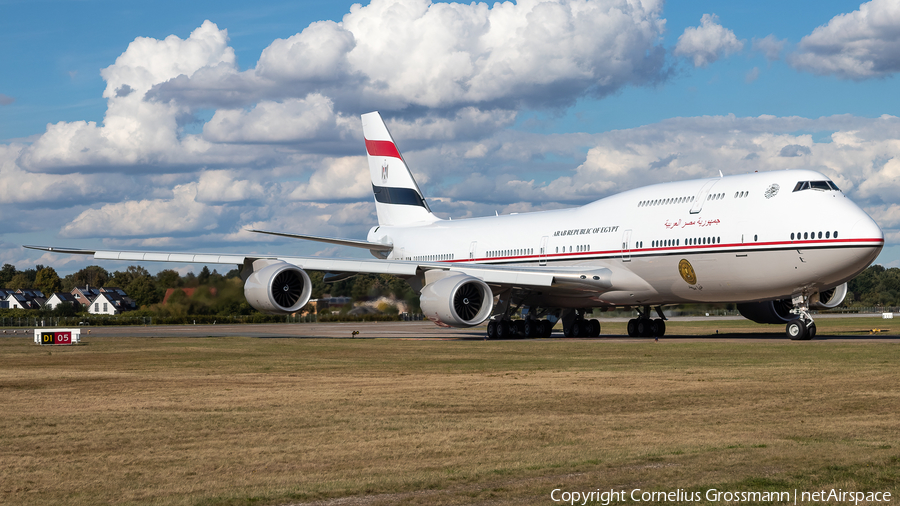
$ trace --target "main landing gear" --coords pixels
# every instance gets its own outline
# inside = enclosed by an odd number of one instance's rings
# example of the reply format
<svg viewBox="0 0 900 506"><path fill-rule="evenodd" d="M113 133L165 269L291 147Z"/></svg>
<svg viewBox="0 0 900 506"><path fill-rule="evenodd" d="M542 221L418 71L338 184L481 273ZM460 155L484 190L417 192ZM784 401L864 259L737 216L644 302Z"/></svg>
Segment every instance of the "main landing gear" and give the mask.
<svg viewBox="0 0 900 506"><path fill-rule="evenodd" d="M627 332L630 337L660 337L664 336L666 330L665 317L660 307L656 309L659 319L650 319L650 306L644 306L643 310L638 310L639 318L629 320L627 327Z"/></svg>
<svg viewBox="0 0 900 506"><path fill-rule="evenodd" d="M586 319L582 318L578 320L575 320L569 328L564 328L564 335L567 337L599 337L601 330L600 322L596 319Z"/></svg>
<svg viewBox="0 0 900 506"><path fill-rule="evenodd" d="M793 307L790 312L799 316L798 318L789 322L786 326L786 335L792 340L810 340L814 338L816 334L816 325L809 312L809 298L805 293L792 297Z"/></svg>
<svg viewBox="0 0 900 506"><path fill-rule="evenodd" d="M522 337L529 338L542 338L550 337L554 323L541 318L549 314L549 310L545 309L532 308L523 320L512 320L511 315L516 313L523 304L519 302L514 308L510 305L513 295L513 288L508 288L498 294L498 300L494 307L496 312L489 321L487 327L487 339L506 339Z"/></svg>
<svg viewBox="0 0 900 506"><path fill-rule="evenodd" d="M589 320L584 317L585 309L564 309L561 315L561 319L563 323L563 332L566 337L598 337L601 331L600 320L592 319Z"/></svg>
<svg viewBox="0 0 900 506"><path fill-rule="evenodd" d="M489 321L487 328L487 337L490 339L506 339L519 337L534 338L545 337L550 337L552 331L553 323L547 320L528 319L522 320L511 320L499 319Z"/></svg>
<svg viewBox="0 0 900 506"><path fill-rule="evenodd" d="M530 338L546 338L551 336L554 323L546 319L540 319L552 314L558 315L563 324L563 332L566 337L599 337L601 330L600 321L595 319L591 320L584 319L584 309L565 309L561 310L552 308L541 308L533 307L527 312L527 316L521 320L511 320L510 315L516 313L521 305L514 308L510 308L506 294L501 294L498 305L501 312L491 318L487 326L487 338L492 339L505 339L521 337Z"/></svg>
<svg viewBox="0 0 900 506"><path fill-rule="evenodd" d="M530 338L547 338L551 336L554 323L547 320L530 319L520 320L507 320L500 319L488 321L487 329L487 335L489 339L505 339L521 337ZM567 337L598 337L601 332L600 320L592 319L588 320L582 317L574 319L570 322L563 321L563 334Z"/></svg>

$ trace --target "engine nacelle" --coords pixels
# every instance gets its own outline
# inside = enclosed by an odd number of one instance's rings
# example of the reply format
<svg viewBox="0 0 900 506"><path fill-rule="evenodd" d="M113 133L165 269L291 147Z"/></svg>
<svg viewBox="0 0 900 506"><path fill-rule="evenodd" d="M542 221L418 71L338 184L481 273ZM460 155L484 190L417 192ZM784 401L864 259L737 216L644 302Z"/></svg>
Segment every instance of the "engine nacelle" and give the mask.
<svg viewBox="0 0 900 506"><path fill-rule="evenodd" d="M799 317L789 312L794 306L790 299L779 300L751 303L738 304L737 307L742 316L757 323L774 324L784 324ZM834 288L814 294L809 300L809 309L830 309L836 307L842 303L847 293L848 288L846 283Z"/></svg>
<svg viewBox="0 0 900 506"><path fill-rule="evenodd" d="M737 308L741 315L746 318L757 323L772 324L784 324L797 318L798 316L789 312L793 307L791 299L782 299L780 300L737 304Z"/></svg>
<svg viewBox="0 0 900 506"><path fill-rule="evenodd" d="M816 295L810 303L810 308L815 309L831 309L840 305L846 296L848 289L847 282L832 289L821 292Z"/></svg>
<svg viewBox="0 0 900 506"><path fill-rule="evenodd" d="M247 277L244 287L244 294L247 301L252 307L264 313L278 315L294 313L306 305L310 298L312 288L310 279L306 272L296 266L282 261L272 260L258 260L253 263L253 272Z"/></svg>
<svg viewBox="0 0 900 506"><path fill-rule="evenodd" d="M481 324L490 316L493 306L493 293L489 286L483 281L474 277L459 273L449 273L430 271L426 276L427 284L422 288L420 298L420 305L424 315L439 325L454 327L469 327ZM433 272L433 276L444 275L439 279L430 282L428 274Z"/></svg>

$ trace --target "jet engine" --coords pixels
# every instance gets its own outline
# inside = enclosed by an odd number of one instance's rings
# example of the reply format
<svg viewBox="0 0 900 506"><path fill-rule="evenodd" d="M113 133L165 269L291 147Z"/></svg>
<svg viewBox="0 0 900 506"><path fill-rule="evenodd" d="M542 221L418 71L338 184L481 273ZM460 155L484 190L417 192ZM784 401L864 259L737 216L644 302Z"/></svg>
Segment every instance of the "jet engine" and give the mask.
<svg viewBox="0 0 900 506"><path fill-rule="evenodd" d="M814 309L831 309L836 307L841 304L846 296L848 289L847 282L834 288L818 293L810 303L810 307Z"/></svg>
<svg viewBox="0 0 900 506"><path fill-rule="evenodd" d="M793 307L792 301L788 298L779 300L737 304L737 308L741 315L746 318L757 323L772 324L783 324L793 320L799 317L789 312Z"/></svg>
<svg viewBox="0 0 900 506"><path fill-rule="evenodd" d="M422 288L420 298L420 305L424 315L439 325L453 327L470 327L480 324L490 316L493 306L493 294L489 286L483 281L477 278L459 273L450 273L439 271L429 271L426 275L427 284ZM433 276L444 276L436 280L428 280Z"/></svg>
<svg viewBox="0 0 900 506"><path fill-rule="evenodd" d="M737 307L742 316L757 323L774 324L784 324L799 317L789 312L793 307L792 299L782 299L780 300L738 304ZM831 309L841 304L847 292L847 284L845 283L834 288L816 294L811 297L809 307L813 309Z"/></svg>
<svg viewBox="0 0 900 506"><path fill-rule="evenodd" d="M244 294L247 301L252 307L264 313L277 315L288 314L298 311L309 301L312 288L310 279L306 272L296 266L282 261L272 260L258 260L253 263L253 272L247 277L244 287Z"/></svg>

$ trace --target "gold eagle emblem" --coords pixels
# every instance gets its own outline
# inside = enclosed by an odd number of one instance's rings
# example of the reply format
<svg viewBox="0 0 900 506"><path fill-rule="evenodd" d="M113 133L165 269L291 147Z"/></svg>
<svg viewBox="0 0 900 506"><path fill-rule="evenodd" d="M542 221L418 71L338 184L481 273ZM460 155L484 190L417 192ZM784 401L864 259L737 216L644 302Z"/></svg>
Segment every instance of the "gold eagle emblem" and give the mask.
<svg viewBox="0 0 900 506"><path fill-rule="evenodd" d="M697 283L697 278L694 270L692 266L688 260L682 259L679 263L678 268L681 276L689 285L693 285Z"/></svg>

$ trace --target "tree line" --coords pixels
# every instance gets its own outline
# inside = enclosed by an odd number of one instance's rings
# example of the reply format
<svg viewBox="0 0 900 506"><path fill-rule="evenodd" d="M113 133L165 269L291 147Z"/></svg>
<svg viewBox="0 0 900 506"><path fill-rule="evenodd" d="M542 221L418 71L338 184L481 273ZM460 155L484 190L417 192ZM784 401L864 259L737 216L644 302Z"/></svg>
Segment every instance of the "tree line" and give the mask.
<svg viewBox="0 0 900 506"><path fill-rule="evenodd" d="M71 292L74 287L120 287L143 309L157 315L249 315L255 312L243 298L243 283L237 268L223 274L204 266L198 275L189 271L185 276L172 269L161 270L153 276L142 266L129 266L123 271L110 272L100 266L92 265L61 278L53 268L40 265L21 271L11 264L5 264L0 270L0 286L10 289L37 288L48 297L55 292ZM382 296L389 296L406 302L414 311L418 311L418 296L405 281L387 274L361 274L335 283L324 283L322 272L308 272L312 285L312 298L347 296L354 302L375 299ZM842 305L846 307L900 306L900 268L886 268L880 265L872 265L848 283L848 293ZM176 291L165 306L160 304L168 288L196 288L192 297Z"/></svg>
<svg viewBox="0 0 900 506"><path fill-rule="evenodd" d="M123 289L142 310L159 316L206 315L249 315L257 312L245 301L243 294L243 283L238 269L233 269L223 274L204 266L198 274L189 271L185 276L172 269L161 270L154 276L142 266L129 266L123 271L110 272L100 266L92 265L61 278L54 268L41 265L21 271L11 264L4 264L0 271L0 286L11 289L37 288L48 298L55 292L70 292L76 287L115 287ZM405 281L393 276L384 274L361 274L348 279L332 283L324 283L322 272L308 272L312 285L312 298L348 296L355 302L387 296L406 301L414 310L418 311L418 296ZM168 288L194 288L193 295L188 297L183 291L175 291L165 305L161 304Z"/></svg>
<svg viewBox="0 0 900 506"><path fill-rule="evenodd" d="M877 264L869 267L848 283L848 293L842 306L851 307L900 306L900 268L886 268Z"/></svg>

